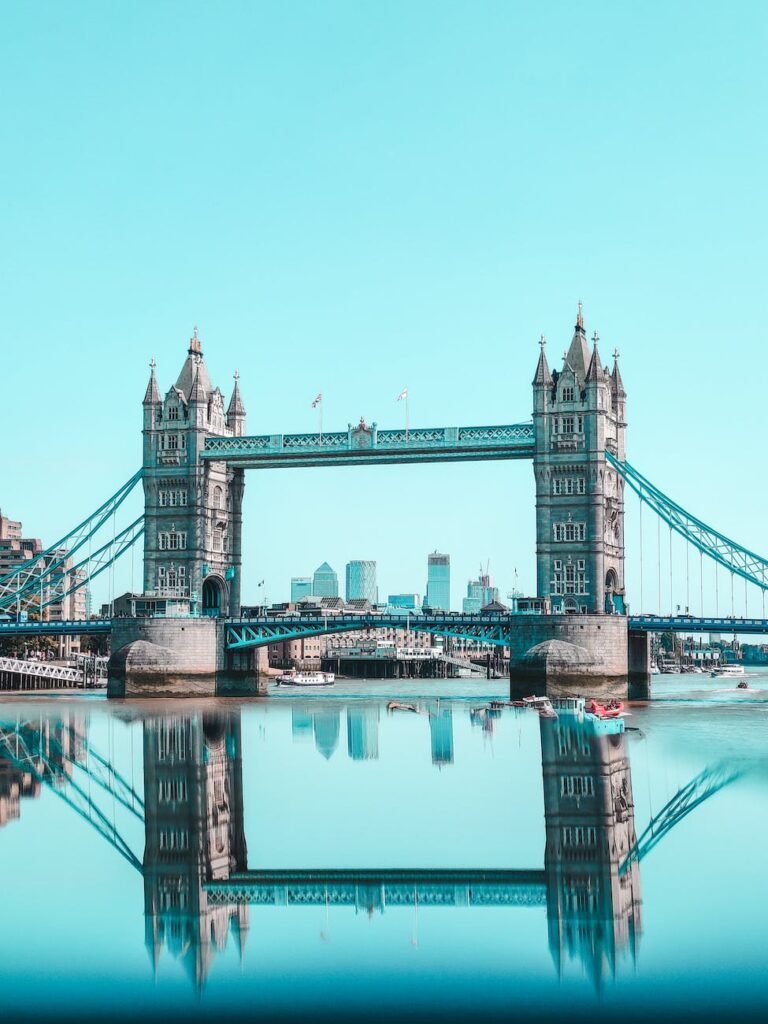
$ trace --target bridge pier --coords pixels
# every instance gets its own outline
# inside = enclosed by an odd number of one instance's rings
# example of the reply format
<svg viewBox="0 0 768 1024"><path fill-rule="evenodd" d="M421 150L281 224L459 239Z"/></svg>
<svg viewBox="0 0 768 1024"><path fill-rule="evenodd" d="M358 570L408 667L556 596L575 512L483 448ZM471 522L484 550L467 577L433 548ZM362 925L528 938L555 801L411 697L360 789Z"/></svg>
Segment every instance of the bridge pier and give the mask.
<svg viewBox="0 0 768 1024"><path fill-rule="evenodd" d="M628 634L629 695L632 699L641 700L648 700L651 696L651 677L650 673L651 657L651 635L648 631L634 630L629 629Z"/></svg>
<svg viewBox="0 0 768 1024"><path fill-rule="evenodd" d="M514 629L510 631L510 699L518 699L531 694L628 697L628 634L626 617L619 615L567 615L519 616Z"/></svg>
<svg viewBox="0 0 768 1024"><path fill-rule="evenodd" d="M108 697L223 696L256 696L266 692L266 679L259 675L262 664L261 650L227 651L225 645L225 628L222 620L207 617L167 618L138 617L114 619L112 631L112 653L108 669Z"/></svg>

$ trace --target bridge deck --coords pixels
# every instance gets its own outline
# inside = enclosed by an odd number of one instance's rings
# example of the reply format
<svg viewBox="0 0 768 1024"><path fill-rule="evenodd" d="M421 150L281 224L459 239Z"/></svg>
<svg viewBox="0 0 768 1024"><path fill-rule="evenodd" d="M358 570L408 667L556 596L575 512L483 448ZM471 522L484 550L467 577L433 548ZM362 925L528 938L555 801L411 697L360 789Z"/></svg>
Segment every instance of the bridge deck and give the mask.
<svg viewBox="0 0 768 1024"><path fill-rule="evenodd" d="M109 633L111 629L111 619L92 619L90 620L56 620L50 621L0 622L0 637L16 635L27 636L65 636L99 634Z"/></svg>
<svg viewBox="0 0 768 1024"><path fill-rule="evenodd" d="M378 430L376 426L350 428L345 432L271 435L228 438L207 437L201 459L222 460L245 469L311 466L441 462L532 458L535 440L533 423L522 423L509 425L429 428L408 430Z"/></svg>

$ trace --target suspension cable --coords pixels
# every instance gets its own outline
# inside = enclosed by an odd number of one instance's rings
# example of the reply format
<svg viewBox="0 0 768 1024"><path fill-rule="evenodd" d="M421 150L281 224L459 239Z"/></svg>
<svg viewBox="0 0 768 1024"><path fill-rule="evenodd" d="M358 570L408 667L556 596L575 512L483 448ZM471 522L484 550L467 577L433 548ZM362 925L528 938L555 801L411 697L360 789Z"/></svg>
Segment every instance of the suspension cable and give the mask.
<svg viewBox="0 0 768 1024"><path fill-rule="evenodd" d="M686 543L685 545L686 563L686 609L685 607L686 614L690 613L690 567L689 562L690 548L690 544Z"/></svg>
<svg viewBox="0 0 768 1024"><path fill-rule="evenodd" d="M703 619L704 616L704 594L703 571L703 551L699 550L700 558L700 614Z"/></svg>
<svg viewBox="0 0 768 1024"><path fill-rule="evenodd" d="M639 521L640 573L640 606L641 610L645 608L643 597L643 523L642 516L644 503L640 499L639 504Z"/></svg>

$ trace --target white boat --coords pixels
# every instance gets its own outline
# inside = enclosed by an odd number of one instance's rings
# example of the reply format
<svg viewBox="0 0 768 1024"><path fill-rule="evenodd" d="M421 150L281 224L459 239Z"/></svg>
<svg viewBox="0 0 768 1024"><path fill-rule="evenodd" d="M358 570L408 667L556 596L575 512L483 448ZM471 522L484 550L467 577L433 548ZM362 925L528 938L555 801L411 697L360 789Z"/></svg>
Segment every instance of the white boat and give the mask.
<svg viewBox="0 0 768 1024"><path fill-rule="evenodd" d="M278 676L277 681L278 685L306 686L329 686L335 684L335 674L333 673L319 671L303 672L290 671Z"/></svg>
<svg viewBox="0 0 768 1024"><path fill-rule="evenodd" d="M745 675L745 671L742 664L730 664L720 666L712 671L712 677L723 677L727 678L734 677L741 677Z"/></svg>

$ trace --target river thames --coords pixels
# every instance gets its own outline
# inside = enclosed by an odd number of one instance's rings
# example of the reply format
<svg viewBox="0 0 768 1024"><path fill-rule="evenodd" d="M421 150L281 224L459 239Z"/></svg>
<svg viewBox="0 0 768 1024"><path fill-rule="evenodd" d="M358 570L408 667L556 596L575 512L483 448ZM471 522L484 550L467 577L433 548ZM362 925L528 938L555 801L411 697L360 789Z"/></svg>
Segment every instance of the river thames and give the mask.
<svg viewBox="0 0 768 1024"><path fill-rule="evenodd" d="M553 721L528 710L488 708L505 690L500 682L338 683L331 691L307 695L281 690L255 701L107 702L102 696L15 698L0 702L0 863L4 893L0 1007L6 1019L114 1017L378 1020L715 1018L756 1019L768 1013L768 673L752 671L747 691L705 676L654 678L654 703L629 705L623 728L566 711ZM413 705L413 710L390 709L393 699Z"/></svg>

